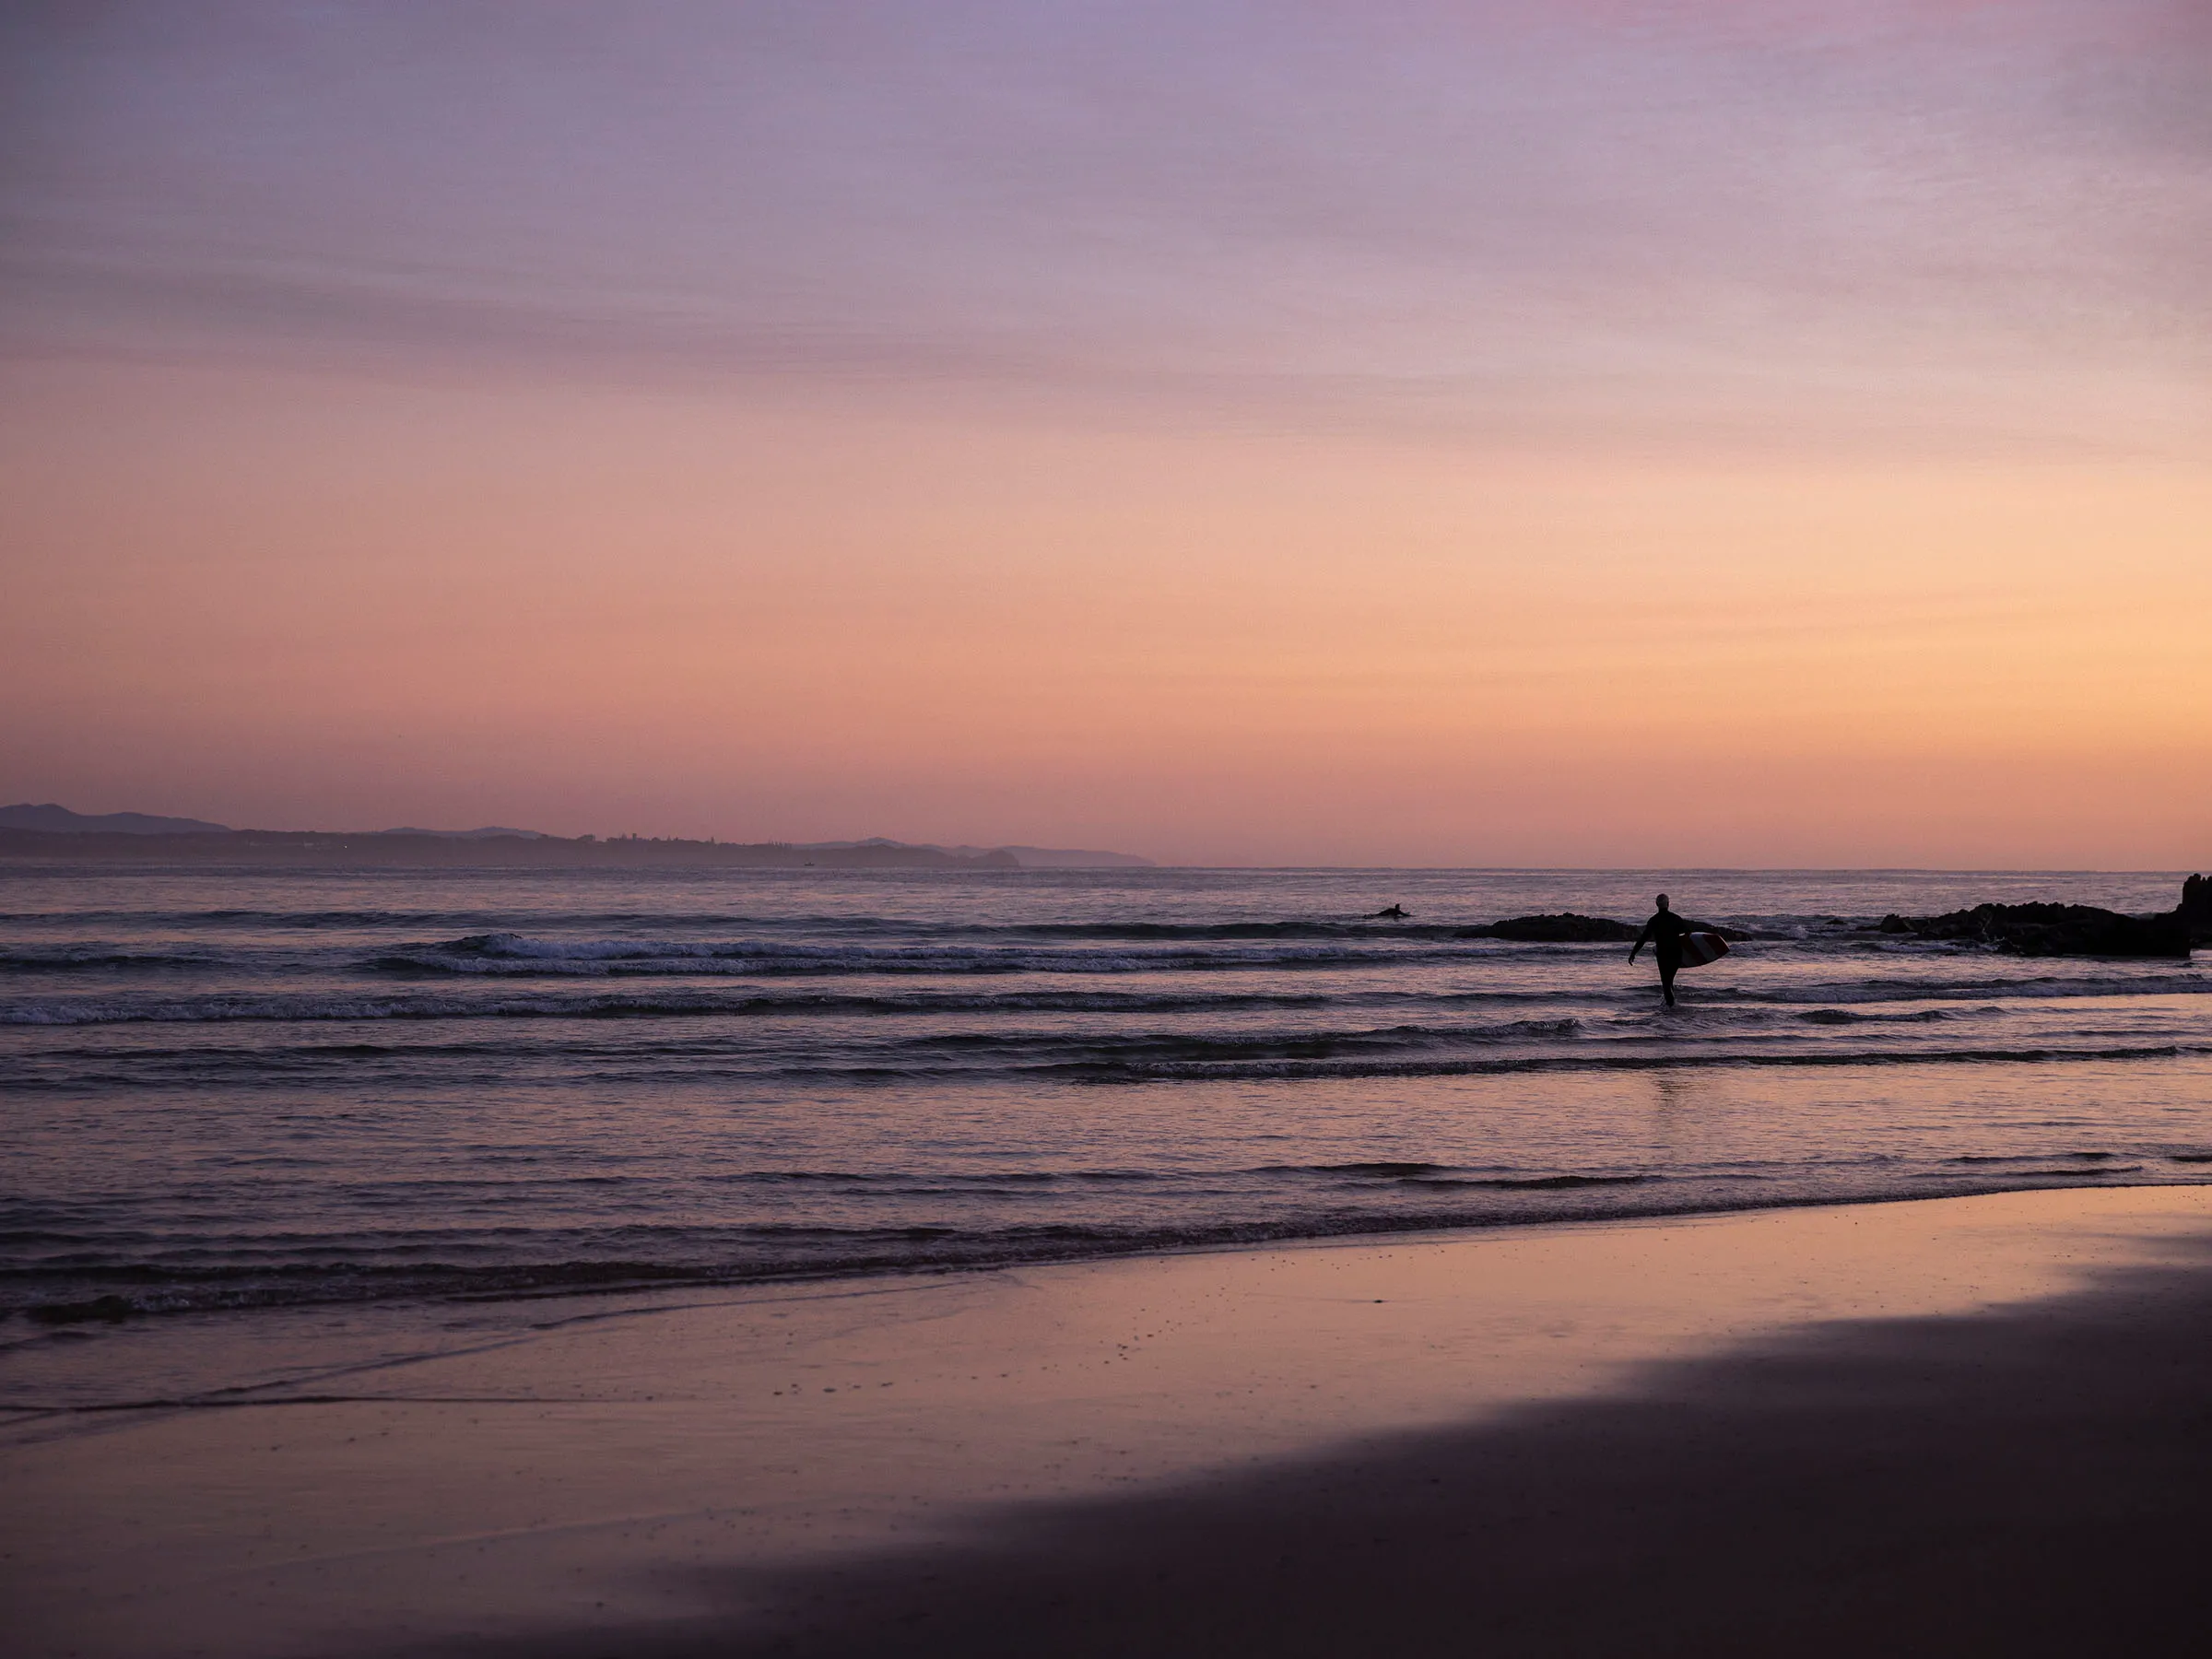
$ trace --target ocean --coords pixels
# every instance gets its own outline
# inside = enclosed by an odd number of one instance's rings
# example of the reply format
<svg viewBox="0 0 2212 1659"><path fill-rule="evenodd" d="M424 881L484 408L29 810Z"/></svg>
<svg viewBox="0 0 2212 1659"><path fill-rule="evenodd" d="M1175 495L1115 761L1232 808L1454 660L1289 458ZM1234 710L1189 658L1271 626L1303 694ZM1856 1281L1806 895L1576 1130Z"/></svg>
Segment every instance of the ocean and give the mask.
<svg viewBox="0 0 2212 1659"><path fill-rule="evenodd" d="M0 874L0 1339L374 1308L465 1307L895 1270L971 1269L1167 1247L2212 1177L2212 972L2194 962L2030 959L1868 932L1879 916L2045 898L2146 912L2172 906L2177 874L1611 871L136 871L15 867ZM1473 924L1562 909L1638 922L1663 888L1693 918L1767 935L1681 978L1682 1006L1661 1008L1650 954L1631 968L1620 945L1527 945L1455 936Z"/></svg>

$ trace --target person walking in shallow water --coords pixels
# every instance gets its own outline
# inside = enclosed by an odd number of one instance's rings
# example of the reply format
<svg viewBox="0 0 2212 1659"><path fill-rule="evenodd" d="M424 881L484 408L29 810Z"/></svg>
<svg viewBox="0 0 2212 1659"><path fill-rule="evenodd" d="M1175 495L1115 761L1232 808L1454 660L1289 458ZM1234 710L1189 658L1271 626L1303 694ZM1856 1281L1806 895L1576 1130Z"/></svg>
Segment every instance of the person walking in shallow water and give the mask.
<svg viewBox="0 0 2212 1659"><path fill-rule="evenodd" d="M1656 896L1656 912L1643 925L1628 959L1633 963L1647 941L1653 945L1658 966L1665 1006L1675 1006L1674 981L1683 960L1682 940L1692 928L1669 908L1669 897L1663 892Z"/></svg>

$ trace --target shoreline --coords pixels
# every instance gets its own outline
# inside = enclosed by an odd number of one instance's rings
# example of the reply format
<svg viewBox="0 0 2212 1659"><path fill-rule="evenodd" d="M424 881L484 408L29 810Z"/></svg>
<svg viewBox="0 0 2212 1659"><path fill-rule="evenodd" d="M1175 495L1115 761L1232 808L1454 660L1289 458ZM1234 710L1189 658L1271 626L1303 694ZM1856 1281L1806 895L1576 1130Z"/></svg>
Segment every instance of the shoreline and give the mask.
<svg viewBox="0 0 2212 1659"><path fill-rule="evenodd" d="M1179 1514L1326 1517L1313 1469L1365 1470L1378 1504L1420 1498L1376 1449L1409 1436L1524 1436L1532 1413L1661 1410L1668 1368L1741 1365L1762 1345L1831 1338L1868 1321L1974 1333L2072 1299L2109 1312L2132 1274L2173 1276L2177 1308L2205 1284L2212 1188L2184 1186L2057 1188L1989 1195L1186 1250L999 1271L641 1300L628 1308L548 1298L528 1328L451 1333L403 1359L311 1366L209 1410L141 1409L14 1424L0 1432L0 1471L18 1498L4 1552L25 1651L135 1659L171 1654L641 1652L797 1641L797 1652L860 1651L910 1617L921 1585L985 1561L1008 1588L1063 1582L1092 1545L1023 1553L1008 1542L1100 1528L1130 1548ZM827 1573L860 1621L832 1628L809 1612ZM2119 1398L2087 1408L2094 1423L2132 1420Z"/></svg>
<svg viewBox="0 0 2212 1659"><path fill-rule="evenodd" d="M1773 1197L1726 1205L1701 1201L1597 1214L1559 1213L1442 1219L1436 1217L1368 1218L1341 1230L1307 1230L1295 1224L1224 1224L1219 1237L1180 1236L1053 1253L937 1260L923 1258L765 1272L749 1277L689 1276L679 1268L665 1277L555 1280L513 1288L420 1288L379 1295L164 1306L112 1306L122 1290L70 1301L26 1302L0 1311L0 1334L9 1320L19 1319L35 1331L182 1319L363 1311L432 1311L447 1307L499 1306L600 1298L650 1299L711 1292L740 1294L840 1285L872 1286L889 1280L993 1274L1220 1253L1371 1244L1445 1242L1502 1230L1674 1222L1803 1210L1935 1203L2031 1194L2212 1188L2212 1173L2152 1180L2104 1178L2090 1169L2040 1184L1989 1185L1962 1192L1841 1194ZM2212 1156L2167 1154L2172 1161L2212 1165ZM478 1270L488 1278L504 1272L564 1271L524 1267ZM17 1409L0 1400L0 1426Z"/></svg>

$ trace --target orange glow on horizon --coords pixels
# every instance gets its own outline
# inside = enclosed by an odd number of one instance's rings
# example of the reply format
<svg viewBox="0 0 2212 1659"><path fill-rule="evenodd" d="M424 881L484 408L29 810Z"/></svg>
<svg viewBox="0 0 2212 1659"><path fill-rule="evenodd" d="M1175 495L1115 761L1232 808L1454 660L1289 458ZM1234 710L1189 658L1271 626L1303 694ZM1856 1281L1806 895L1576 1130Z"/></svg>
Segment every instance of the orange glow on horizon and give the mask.
<svg viewBox="0 0 2212 1659"><path fill-rule="evenodd" d="M2212 820L2212 698L2195 624L2212 599L2212 487L2199 470L2121 461L2042 464L1583 453L1481 455L1448 443L1246 430L1173 433L684 395L347 384L312 377L78 366L46 370L41 421L10 436L8 537L52 552L18 580L5 642L18 712L6 758L20 794L265 824L518 821L554 830L808 839L846 835L1120 846L1167 860L1218 863L2183 865ZM132 446L135 488L101 489L104 447Z"/></svg>

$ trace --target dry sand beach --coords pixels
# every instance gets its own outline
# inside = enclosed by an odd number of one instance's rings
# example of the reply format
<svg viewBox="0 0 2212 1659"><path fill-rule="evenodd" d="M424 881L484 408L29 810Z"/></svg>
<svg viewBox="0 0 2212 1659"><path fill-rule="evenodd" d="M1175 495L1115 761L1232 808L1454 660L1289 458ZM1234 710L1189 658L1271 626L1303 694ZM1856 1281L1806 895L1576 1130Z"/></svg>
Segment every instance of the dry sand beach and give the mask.
<svg viewBox="0 0 2212 1659"><path fill-rule="evenodd" d="M830 1286L546 1301L533 1328L478 1342L457 1318L409 1363L300 1369L289 1382L115 1412L15 1415L0 1454L12 1651L29 1655L504 1653L2082 1652L2137 1645L2191 1611L2212 1469L2203 1389L2212 1314L2212 1191L2168 1188L2051 1192L1192 1253Z"/></svg>

